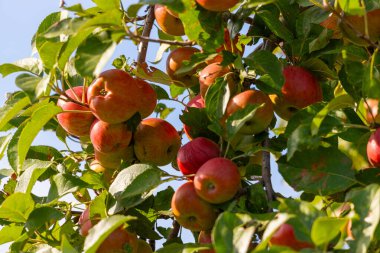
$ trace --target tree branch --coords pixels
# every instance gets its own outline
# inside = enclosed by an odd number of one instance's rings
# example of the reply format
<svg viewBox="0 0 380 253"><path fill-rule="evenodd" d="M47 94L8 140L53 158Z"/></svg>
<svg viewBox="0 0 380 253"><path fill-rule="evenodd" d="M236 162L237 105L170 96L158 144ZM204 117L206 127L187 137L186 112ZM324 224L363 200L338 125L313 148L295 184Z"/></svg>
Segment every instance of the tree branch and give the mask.
<svg viewBox="0 0 380 253"><path fill-rule="evenodd" d="M148 12L146 17L145 20L144 28L142 34L143 37L149 37L153 26L154 20L154 5L152 5L148 7ZM148 42L150 41L145 40L140 42L139 47L138 49L139 53L138 57L137 62L139 65L145 62L146 61L146 57L148 46Z"/></svg>
<svg viewBox="0 0 380 253"><path fill-rule="evenodd" d="M276 199L274 190L273 189L271 179L271 169L270 156L270 152L266 151L263 151L262 168L262 178L266 193L268 201L272 201ZM263 147L268 149L269 145L269 137L267 137L263 143ZM274 211L270 207L268 211Z"/></svg>
<svg viewBox="0 0 380 253"><path fill-rule="evenodd" d="M171 240L178 237L179 231L180 231L180 227L179 223L175 220L173 220L173 226L172 230L168 236L167 241Z"/></svg>

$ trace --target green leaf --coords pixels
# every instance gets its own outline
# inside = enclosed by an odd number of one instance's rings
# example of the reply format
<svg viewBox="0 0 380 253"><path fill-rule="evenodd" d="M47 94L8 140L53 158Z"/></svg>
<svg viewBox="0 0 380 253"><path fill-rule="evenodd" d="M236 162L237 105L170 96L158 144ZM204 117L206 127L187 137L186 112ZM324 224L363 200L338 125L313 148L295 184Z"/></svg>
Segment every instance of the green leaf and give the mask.
<svg viewBox="0 0 380 253"><path fill-rule="evenodd" d="M342 0L338 0L338 2L343 11L348 14L352 15L356 15L363 16L365 13L365 5L361 4L362 3L358 1Z"/></svg>
<svg viewBox="0 0 380 253"><path fill-rule="evenodd" d="M118 0L92 0L98 7L104 10L111 10L115 9L119 10L120 8L120 1Z"/></svg>
<svg viewBox="0 0 380 253"><path fill-rule="evenodd" d="M297 151L308 150L317 148L320 144L321 140L319 136L312 136L311 134L310 125L306 124L301 124L293 131L289 137L287 144L288 151L287 154L287 160L291 159L296 152Z"/></svg>
<svg viewBox="0 0 380 253"><path fill-rule="evenodd" d="M288 42L292 42L290 41L293 40L293 35L289 29L283 24L282 24L277 16L273 14L270 10L260 9L260 10L257 14L264 22L275 35L283 39Z"/></svg>
<svg viewBox="0 0 380 253"><path fill-rule="evenodd" d="M36 75L40 75L42 71L42 63L40 59L34 58L24 58L26 59L19 60L13 63L7 63L0 65L0 73L5 77L10 74L17 72L28 72Z"/></svg>
<svg viewBox="0 0 380 253"><path fill-rule="evenodd" d="M41 77L36 76L28 74L22 74L17 77L15 81L17 86L25 92L29 96L30 100L34 101L35 100L46 93L46 90L50 81L50 75L47 75L41 78Z"/></svg>
<svg viewBox="0 0 380 253"><path fill-rule="evenodd" d="M114 196L116 199L120 199L134 197L149 191L155 187L160 183L160 179L161 171L156 167L151 165L143 164L135 164L121 171L117 176L111 185L109 189L110 194Z"/></svg>
<svg viewBox="0 0 380 253"><path fill-rule="evenodd" d="M88 235L85 240L84 245L84 252L87 253L96 253L96 252L98 248L105 239L115 230L127 222L134 219L134 217L128 216L116 215L114 215L103 219L90 230Z"/></svg>
<svg viewBox="0 0 380 253"><path fill-rule="evenodd" d="M368 64L366 65L365 66L365 71L363 74L363 85L362 89L363 91L363 95L369 98L373 98L377 99L380 95L380 74L379 69L374 66Z"/></svg>
<svg viewBox="0 0 380 253"><path fill-rule="evenodd" d="M252 119L255 115L256 111L260 106L261 105L254 104L256 105L250 104L245 107L245 108L238 110L234 113L228 117L226 124L227 135L228 141L232 141L236 135L245 124L248 121Z"/></svg>
<svg viewBox="0 0 380 253"><path fill-rule="evenodd" d="M231 92L228 85L227 80L226 78L217 78L214 84L210 86L208 90L207 91L205 99L206 109L207 114L209 118L213 121L218 121L222 118L224 114L229 100L231 95Z"/></svg>
<svg viewBox="0 0 380 253"><path fill-rule="evenodd" d="M214 241L214 247L216 252L221 253L246 253L250 245L251 239L255 231L255 227L250 224L252 217L246 214L233 213L229 212L223 212L217 219L212 231L212 237Z"/></svg>
<svg viewBox="0 0 380 253"><path fill-rule="evenodd" d="M15 224L10 224L9 226L5 226L1 229L0 234L0 245L4 244L5 243L14 241L21 236L24 226L20 226Z"/></svg>
<svg viewBox="0 0 380 253"><path fill-rule="evenodd" d="M134 74L138 77L142 79L156 83L164 84L166 85L170 85L174 87L178 87L182 92L178 94L182 94L185 89L186 88L176 86L174 85L174 81L164 72L154 67L143 67L139 66L134 70ZM172 93L172 97L177 97L173 95Z"/></svg>
<svg viewBox="0 0 380 253"><path fill-rule="evenodd" d="M346 197L346 201L351 201L354 205L354 209L357 217L352 220L352 232L355 240L348 241L352 253L364 253L370 244L375 232L376 228L379 224L380 218L380 186L377 184L371 184L364 188L353 189L348 193Z"/></svg>
<svg viewBox="0 0 380 253"><path fill-rule="evenodd" d="M79 74L86 77L91 77L99 74L112 55L116 47L116 43L108 39L104 40L98 37L90 36L78 47L76 54L75 66Z"/></svg>
<svg viewBox="0 0 380 253"><path fill-rule="evenodd" d="M307 150L308 155L306 156L304 151L300 151L296 152L289 162L285 162L285 157L283 157L278 161L280 173L284 177L285 181L293 187L297 191L304 191L308 193L312 193L318 195L328 195L346 190L357 182L354 177L354 172L352 168L352 162L348 157L338 150L334 148L325 148L319 147L317 150Z"/></svg>
<svg viewBox="0 0 380 253"><path fill-rule="evenodd" d="M94 16L94 17L90 19L79 29L79 33L83 31L83 29L86 29L90 27L103 27L116 26L123 27L123 12L119 9L113 9L100 14L98 14ZM100 0L98 1L102 1L104 0Z"/></svg>
<svg viewBox="0 0 380 253"><path fill-rule="evenodd" d="M313 224L311 232L311 237L315 245L319 246L320 245L328 244L331 241L337 236L338 236L341 231L346 225L349 219L345 218L323 217L318 217Z"/></svg>
<svg viewBox="0 0 380 253"><path fill-rule="evenodd" d="M19 222L24 223L26 222L28 218L30 213L33 211L34 207L34 202L30 194L18 193L14 193L5 199L5 201L1 204L0 209L0 218L7 220L11 222Z"/></svg>
<svg viewBox="0 0 380 253"><path fill-rule="evenodd" d="M184 0L186 9L186 11L178 14L184 26L185 32L189 39L197 42L201 46L204 51L209 52L214 52L216 48L220 47L224 42L224 35L222 14L220 12L216 12L208 11L200 7L194 1L190 0Z"/></svg>
<svg viewBox="0 0 380 253"><path fill-rule="evenodd" d="M88 186L85 182L78 178L70 174L65 174L59 173L52 177L51 186L49 193L48 198L50 201L63 196L69 193L72 193L77 191L81 188L85 188Z"/></svg>
<svg viewBox="0 0 380 253"><path fill-rule="evenodd" d="M165 210L169 210L171 208L171 204L170 203L174 192L173 188L169 186L165 190L158 192L154 199L154 204L153 208L157 211Z"/></svg>
<svg viewBox="0 0 380 253"><path fill-rule="evenodd" d="M311 126L311 131L312 135L317 135L322 122L328 114L329 113L336 110L341 109L348 107L353 107L355 106L355 102L350 95L346 94L333 98L321 111L320 111L316 114L312 121Z"/></svg>
<svg viewBox="0 0 380 253"><path fill-rule="evenodd" d="M30 194L34 185L40 176L51 166L53 162L49 161L43 161L31 159L26 159L23 166L23 171L24 171L18 179L16 187L15 192L19 192L26 193Z"/></svg>
<svg viewBox="0 0 380 253"><path fill-rule="evenodd" d="M78 253L78 251L71 245L69 241L64 234L62 237L61 247L62 253Z"/></svg>
<svg viewBox="0 0 380 253"><path fill-rule="evenodd" d="M28 151L34 139L43 127L51 118L63 110L54 104L49 102L49 104L39 108L35 111L29 119L25 122L24 126L19 128L14 135L9 145L8 150L8 158L13 168L20 170L22 167Z"/></svg>
<svg viewBox="0 0 380 253"><path fill-rule="evenodd" d="M244 59L247 64L255 69L260 76L259 80L263 81L269 87L265 88L268 90L270 88L269 92L280 94L284 82L284 78L282 72L282 67L280 62L275 55L268 51L264 50L258 50L260 51L255 51L249 55Z"/></svg>
<svg viewBox="0 0 380 253"><path fill-rule="evenodd" d="M0 161L3 158L4 154L9 143L12 137L11 133L6 136L1 136L0 139Z"/></svg>
<svg viewBox="0 0 380 253"><path fill-rule="evenodd" d="M183 12L185 9L184 1L187 1L185 0L164 0L166 1L158 0L140 0L139 3L146 4L163 4L178 12Z"/></svg>
<svg viewBox="0 0 380 253"><path fill-rule="evenodd" d="M182 244L176 243L171 243L167 245L166 245L162 248L157 250L156 252L159 253L196 253L201 251L202 250L206 250L210 248L208 247L193 243Z"/></svg>
<svg viewBox="0 0 380 253"><path fill-rule="evenodd" d="M52 207L46 207L48 206L44 207L40 207L33 210L30 214L27 221L26 222L25 226L29 231L33 231L37 230L46 224L50 225L55 223L61 219L64 218L64 214L56 209Z"/></svg>
<svg viewBox="0 0 380 253"><path fill-rule="evenodd" d="M321 59L315 58L311 58L301 63L301 67L302 66L311 71L312 71L312 73L319 77L326 79L327 78L336 80L337 78L337 74L330 68L332 67L327 66L325 62L324 63Z"/></svg>
<svg viewBox="0 0 380 253"><path fill-rule="evenodd" d="M18 92L13 95L12 96L0 110L0 129L1 129L13 118L24 108L31 103L29 98L27 97L25 93L22 92Z"/></svg>

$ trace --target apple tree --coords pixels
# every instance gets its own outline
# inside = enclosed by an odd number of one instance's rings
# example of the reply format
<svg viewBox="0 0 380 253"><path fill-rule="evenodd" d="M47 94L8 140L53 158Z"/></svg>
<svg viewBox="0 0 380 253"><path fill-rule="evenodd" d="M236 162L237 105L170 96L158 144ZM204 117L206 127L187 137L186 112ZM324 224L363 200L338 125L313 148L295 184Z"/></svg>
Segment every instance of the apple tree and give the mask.
<svg viewBox="0 0 380 253"><path fill-rule="evenodd" d="M239 253L252 252L380 252L380 115L379 111L380 88L380 0L142 0L134 2L114 0L93 0L93 6L85 9L80 3L70 6L61 1L61 7L42 20L32 40L34 57L0 65L1 76L18 73L15 90L0 109L0 158L7 159L10 167L0 170L0 244L9 243L9 252L158 252L162 253L197 252ZM298 199L273 190L271 170L277 166L283 179L300 195ZM51 131L67 148L63 150L53 146L34 144L35 136L44 131ZM125 54L113 56L113 51L125 41L132 41L136 46L125 48ZM40 181L49 186L46 196L40 196L33 190ZM183 230L192 231L193 239L183 239ZM137 58L130 58L131 49L137 52ZM180 115L173 122L171 115Z"/></svg>

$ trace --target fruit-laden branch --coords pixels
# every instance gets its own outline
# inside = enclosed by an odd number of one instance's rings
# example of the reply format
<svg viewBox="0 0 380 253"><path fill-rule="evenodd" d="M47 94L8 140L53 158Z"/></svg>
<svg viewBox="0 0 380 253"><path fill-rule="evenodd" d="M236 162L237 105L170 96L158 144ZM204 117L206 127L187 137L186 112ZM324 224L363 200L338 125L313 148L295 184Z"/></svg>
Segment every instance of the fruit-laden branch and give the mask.
<svg viewBox="0 0 380 253"><path fill-rule="evenodd" d="M168 236L167 241L169 241L173 239L178 237L180 229L180 224L175 220L173 220L173 227L169 235Z"/></svg>
<svg viewBox="0 0 380 253"><path fill-rule="evenodd" d="M144 30L143 28L142 36L147 37L149 37L153 26L154 20L154 5L152 5L148 7L148 11L147 15L145 19ZM139 47L138 49L139 53L137 62L138 62L139 65L145 62L146 58L147 51L148 47L148 42L150 41L140 41Z"/></svg>
<svg viewBox="0 0 380 253"><path fill-rule="evenodd" d="M268 201L272 201L275 200L275 193L272 186L271 177L271 171L270 156L270 152L266 151L263 151L262 168L262 178L266 193ZM263 145L264 149L269 147L269 139L268 137L263 141ZM270 207L268 211L272 211L272 207L271 209Z"/></svg>

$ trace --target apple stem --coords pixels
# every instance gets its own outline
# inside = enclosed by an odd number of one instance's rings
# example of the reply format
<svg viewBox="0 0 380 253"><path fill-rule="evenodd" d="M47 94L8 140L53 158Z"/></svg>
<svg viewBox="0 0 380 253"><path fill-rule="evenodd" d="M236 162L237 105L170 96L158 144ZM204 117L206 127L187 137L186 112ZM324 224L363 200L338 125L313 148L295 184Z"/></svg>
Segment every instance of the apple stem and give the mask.
<svg viewBox="0 0 380 253"><path fill-rule="evenodd" d="M270 202L275 200L276 199L274 190L273 189L271 179L271 171L270 154L268 151L264 150L263 149L262 168L262 178L266 193L268 201ZM263 143L263 147L265 148L269 148L269 139L270 138L266 137ZM271 208L269 208L268 212L272 212L274 210Z"/></svg>

